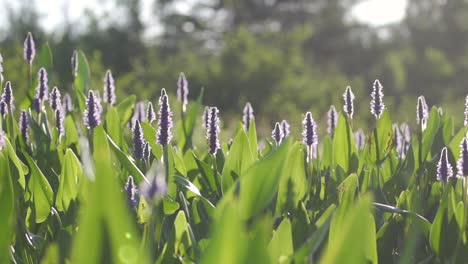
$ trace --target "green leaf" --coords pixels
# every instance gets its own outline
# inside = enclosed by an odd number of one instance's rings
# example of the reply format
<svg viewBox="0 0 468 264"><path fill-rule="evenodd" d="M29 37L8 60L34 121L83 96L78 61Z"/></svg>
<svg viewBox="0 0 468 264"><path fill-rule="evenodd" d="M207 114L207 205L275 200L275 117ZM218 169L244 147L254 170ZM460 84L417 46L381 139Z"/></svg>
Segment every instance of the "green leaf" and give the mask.
<svg viewBox="0 0 468 264"><path fill-rule="evenodd" d="M8 153L8 157L16 168L18 173L18 182L22 188L24 190L26 185L25 180L25 176L29 171L28 167L19 159L14 150L8 138L5 138L6 148Z"/></svg>
<svg viewBox="0 0 468 264"><path fill-rule="evenodd" d="M293 247L292 235L291 226L291 222L286 217L281 223L277 229L274 233L272 238L268 246L269 253L274 263L281 263L288 259L294 252Z"/></svg>
<svg viewBox="0 0 468 264"><path fill-rule="evenodd" d="M175 182L187 189L191 191L192 193L206 201L210 206L214 208L214 206L209 200L202 196L198 188L192 183L186 179L182 177L178 176L174 176L174 178Z"/></svg>
<svg viewBox="0 0 468 264"><path fill-rule="evenodd" d="M239 218L239 210L238 206L235 202L233 205L227 206L221 208L220 217L214 224L213 231L210 240L206 249L203 253L200 263L205 264L219 263L228 264L245 263L244 257L246 253L246 248L245 243L240 243L240 241L244 241L245 237L242 236L243 230L243 225Z"/></svg>
<svg viewBox="0 0 468 264"><path fill-rule="evenodd" d="M334 164L341 167L345 172L349 172L352 154L356 152L356 145L354 139L354 135L351 128L348 123L346 117L344 113L340 113L335 131L334 130L333 143L333 150Z"/></svg>
<svg viewBox="0 0 468 264"><path fill-rule="evenodd" d="M53 202L53 192L49 183L44 175L37 165L28 154L24 151L24 155L28 163L31 170L31 177L28 184L28 189L30 190L35 212L35 219L36 223L41 223L46 220L50 213Z"/></svg>
<svg viewBox="0 0 468 264"><path fill-rule="evenodd" d="M111 150L109 145L110 139L106 134L101 124L93 129L93 136L94 147L93 156L95 167L96 178L94 183L87 182L90 200L86 203L81 205L81 212L78 226L80 227L75 237L71 257L72 263L100 263L104 259L110 263L147 263L147 259L146 255L140 248L140 238L135 226L132 223L128 209L126 205L124 194L122 192L122 183L119 181L112 164Z"/></svg>
<svg viewBox="0 0 468 264"><path fill-rule="evenodd" d="M289 153L291 142L291 138L281 144L281 146L272 151L269 155L255 163L252 167L247 170L246 175L240 180L240 197L239 201L240 205L241 219L247 219L260 213L273 199L277 192L280 180L287 157Z"/></svg>
<svg viewBox="0 0 468 264"><path fill-rule="evenodd" d="M0 233L2 234L0 237L0 251L6 254L0 254L0 263L10 263L9 257L7 253L5 253L9 251L9 247L12 242L14 231L16 210L15 207L15 200L14 189L10 171L9 163L7 154L5 150L0 149L0 211L2 216L0 218Z"/></svg>
<svg viewBox="0 0 468 264"><path fill-rule="evenodd" d="M304 149L302 143L296 142L291 148L290 153L287 158L285 169L280 181L278 190L276 208L276 214L279 215L285 208L293 209L298 205L300 200L304 198L307 192L308 182L306 178L306 166Z"/></svg>
<svg viewBox="0 0 468 264"><path fill-rule="evenodd" d="M78 191L78 186L81 179L83 175L83 170L80 162L71 149L67 149L62 162L61 172L59 182L59 187L57 192L56 201L56 208L60 211L64 211L68 210L69 205L72 200L76 199Z"/></svg>
<svg viewBox="0 0 468 264"><path fill-rule="evenodd" d="M326 237L331 223L332 216L328 216L323 224L319 226L319 227L295 253L293 257L296 263L306 263L309 256L313 256L317 251Z"/></svg>
<svg viewBox="0 0 468 264"><path fill-rule="evenodd" d="M340 221L340 225L334 226L333 222L338 215L337 214L333 217L327 249L321 259L319 263L365 263L369 262L373 263L377 263L376 241L375 234L375 224L371 208L372 197L367 195L360 198L360 200L347 211L346 217L346 221ZM339 228L339 231L331 232L335 228ZM359 238L359 243L355 243L357 238Z"/></svg>
<svg viewBox="0 0 468 264"><path fill-rule="evenodd" d="M117 106L117 111L120 118L121 126L126 126L130 120L132 116L133 110L136 100L136 96L134 95L130 95L120 102Z"/></svg>
<svg viewBox="0 0 468 264"><path fill-rule="evenodd" d="M246 134L243 129L239 129L237 134L233 141L231 148L226 157L224 165L222 172L222 183L224 189L229 189L237 178L242 178L248 168L252 165L254 161L254 157L251 151L248 138Z"/></svg>
<svg viewBox="0 0 468 264"><path fill-rule="evenodd" d="M85 98L87 95L89 89L90 77L90 70L88 62L84 53L80 49L78 52L78 65L77 74L74 80L74 88L80 112L82 113L86 108L85 103Z"/></svg>
<svg viewBox="0 0 468 264"><path fill-rule="evenodd" d="M257 160L258 156L258 144L256 128L255 119L254 119L250 121L249 131L247 133L249 141L250 145L249 143L250 148L255 160Z"/></svg>
<svg viewBox="0 0 468 264"><path fill-rule="evenodd" d="M433 143L437 132L440 126L440 116L439 116L437 107L433 107L430 113L429 118L427 122L427 126L424 132L423 131L422 142L422 161L425 161Z"/></svg>
<svg viewBox="0 0 468 264"><path fill-rule="evenodd" d="M131 158L124 153L116 144L111 138L108 134L107 139L109 142L112 149L120 162L125 169L132 175L133 175L136 183L139 183L143 181L149 183L149 182L144 175L138 168L131 159Z"/></svg>
<svg viewBox="0 0 468 264"><path fill-rule="evenodd" d="M120 123L120 118L116 108L111 106L108 110L106 117L106 128L109 135L113 140L119 147L122 147L122 129Z"/></svg>
<svg viewBox="0 0 468 264"><path fill-rule="evenodd" d="M65 143L67 147L71 146L73 144L77 144L79 139L79 138L75 125L74 121L71 115L68 115L65 120L64 128L65 130Z"/></svg>

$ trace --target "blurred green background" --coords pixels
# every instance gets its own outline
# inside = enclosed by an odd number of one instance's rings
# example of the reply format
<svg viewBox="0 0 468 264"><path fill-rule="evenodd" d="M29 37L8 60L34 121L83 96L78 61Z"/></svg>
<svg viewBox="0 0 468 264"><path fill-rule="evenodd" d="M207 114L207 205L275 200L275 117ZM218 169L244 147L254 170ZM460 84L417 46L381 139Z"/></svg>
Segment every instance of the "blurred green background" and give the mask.
<svg viewBox="0 0 468 264"><path fill-rule="evenodd" d="M332 103L342 110L342 95L347 85L351 85L356 96L355 127L365 126L372 121L369 108L371 86L374 79L380 79L385 89L385 101L394 121L414 123L416 98L423 93L429 105L438 105L456 118L455 124L461 126L463 119L464 100L468 90L468 2L464 0L406 0L404 18L384 24L360 19L353 10L364 2L375 1L340 0L108 0L94 4L76 16L72 1L63 1L63 13L53 26L49 24L49 14L61 12L54 3L61 0L42 1L19 0L13 3L4 1L2 26L0 30L0 53L4 56L5 79L12 81L16 97L23 97L26 89L26 65L22 57L23 41L28 31L33 33L38 47L48 41L52 49L54 68L50 76L50 86L56 85L65 91L71 88L71 75L70 58L74 48L83 49L91 65L92 89L102 89L105 69L111 69L116 79L118 100L129 94L136 94L139 100L147 99L155 102L163 86L174 96L179 72L184 72L188 78L191 98L195 98L203 85L205 89L204 104L219 106L225 126L232 127L239 121L243 106L248 100L253 104L261 136L267 136L275 121L286 119L293 125L293 133L299 133L301 114L310 109L321 125L320 131L324 131L326 112ZM375 8L362 11L373 12ZM382 15L387 10L379 10Z"/></svg>

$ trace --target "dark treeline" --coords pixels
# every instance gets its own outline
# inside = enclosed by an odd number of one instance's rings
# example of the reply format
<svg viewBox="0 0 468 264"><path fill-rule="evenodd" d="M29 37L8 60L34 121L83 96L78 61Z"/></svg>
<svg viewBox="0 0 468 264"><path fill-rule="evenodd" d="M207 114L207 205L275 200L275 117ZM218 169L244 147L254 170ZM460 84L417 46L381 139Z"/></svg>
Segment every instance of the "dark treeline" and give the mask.
<svg viewBox="0 0 468 264"><path fill-rule="evenodd" d="M31 30L40 46L48 40L54 52L53 82L66 89L70 88L70 57L74 48L80 48L86 53L92 69L92 89L101 89L105 70L111 68L117 80L118 97L133 92L143 99L155 100L161 87L166 87L170 93L174 93L179 72L185 72L188 79L192 98L197 95L201 87L205 87L204 104L218 106L223 114L237 114L247 101L251 102L256 113L261 114L259 126L269 127L277 120L288 118L293 122L300 120L302 111L312 110L318 118L325 118L325 113L332 103L341 109L341 95L348 84L352 86L357 98L357 124L362 124L372 119L368 112L371 86L374 79L380 79L385 88L386 104L399 121L414 121L416 96L424 94L430 105L439 105L456 117L456 124L461 125L463 102L467 92L468 74L468 2L461 0L410 0L406 12L406 18L399 23L377 28L362 24L350 19L350 11L359 0L190 0L190 11L182 13L178 11L183 0L157 0L151 5L153 17L159 21L162 31L156 38L144 38L148 25L142 22L142 0L114 0L119 12L107 11L103 16L87 11L79 28L66 20L54 33L46 33L38 22L40 18L34 6L24 2L20 10L7 12L8 28L3 34L0 53L4 56L5 77L15 85L18 96L24 90L25 68L21 59L22 42L26 33Z"/></svg>

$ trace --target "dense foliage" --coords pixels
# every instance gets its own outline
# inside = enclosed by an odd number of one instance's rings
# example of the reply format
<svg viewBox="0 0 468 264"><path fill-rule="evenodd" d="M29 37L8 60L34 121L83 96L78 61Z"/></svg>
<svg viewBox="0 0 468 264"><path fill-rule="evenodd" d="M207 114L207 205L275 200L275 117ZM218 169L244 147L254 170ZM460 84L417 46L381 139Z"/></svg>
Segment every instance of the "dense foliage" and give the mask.
<svg viewBox="0 0 468 264"><path fill-rule="evenodd" d="M29 81L27 97L14 98L15 84L6 81L0 102L0 262L35 263L298 263L317 260L321 263L374 263L461 262L468 258L467 223L468 203L466 179L468 175L468 96L464 106L465 126L457 130L452 118L436 107L429 109L423 95L414 110L417 129L410 133L408 124L393 124L384 100L384 88L377 79L373 85L369 114L354 109L355 96L349 86L344 92L343 113L332 107L328 113L327 133L319 134L317 128L326 125L315 121L311 111L304 114L302 125L291 122L291 130L302 131L302 140L295 139L286 120L276 123L271 138L257 139L254 105L246 105L243 118L234 132L223 132L220 120L224 114L215 107L203 107L203 92L194 100L188 100L188 83L183 73L177 82L178 101L168 99L175 91L151 89L160 96L157 104L137 102L134 95L123 98L115 96L115 84L110 70L103 79L102 90L90 90L90 69L83 51L74 52L71 65L72 87L69 94L49 88L50 48L36 52L30 35L25 41L23 66L27 69ZM373 126L364 130L355 128L353 121L359 114L373 117ZM206 130L206 141L195 140L202 132Z"/></svg>
<svg viewBox="0 0 468 264"><path fill-rule="evenodd" d="M239 113L246 102L252 102L258 115L257 126L259 135L265 137L276 120L288 117L292 123L300 123L300 114L306 109L319 113L325 112L331 104L338 105L343 88L350 84L356 94L356 108L363 112L368 106L367 95L373 81L377 76L386 88L386 103L392 110L392 117L409 123L417 96L424 94L429 104L443 106L445 111L459 121L463 116L456 106L463 104L468 74L466 35L468 37L468 3L463 0L412 0L408 2L405 19L379 27L374 24L364 24L352 13L356 5L367 1L351 0L190 0L107 0L96 9L92 8L75 20L65 15L56 28L50 28L48 17L53 15L50 7L42 8L40 1L18 0L10 5L22 8L4 9L6 24L1 29L0 42L9 78L15 85L16 94L23 98L27 85L26 73L19 55L22 51L19 46L28 30L43 44L47 40L54 51L53 70L49 76L64 92L70 89L71 76L68 69L70 55L75 47L85 51L92 69L90 84L93 89L100 87L106 69L111 68L119 87L116 94L122 98L135 93L138 100L157 100L158 94L148 87L174 87L174 80L182 70L190 80L193 101L201 88L205 87L204 101L210 105L216 105L223 114L225 123L234 128ZM369 126L374 122L369 115L358 115L353 122L358 126ZM316 117L322 124L326 121L322 114ZM74 15L77 11L70 8L69 12ZM384 14L389 10L378 10Z"/></svg>

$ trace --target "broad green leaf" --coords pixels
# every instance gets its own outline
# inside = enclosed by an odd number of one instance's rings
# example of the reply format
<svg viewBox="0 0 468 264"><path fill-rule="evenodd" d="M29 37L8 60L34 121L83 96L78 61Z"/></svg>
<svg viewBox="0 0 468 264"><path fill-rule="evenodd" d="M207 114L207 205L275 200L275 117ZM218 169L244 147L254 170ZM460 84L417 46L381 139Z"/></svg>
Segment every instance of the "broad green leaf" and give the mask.
<svg viewBox="0 0 468 264"><path fill-rule="evenodd" d="M174 178L175 182L187 189L191 191L192 193L206 201L210 206L214 208L214 207L209 200L202 196L198 188L192 183L186 179L182 177L178 176L174 176Z"/></svg>
<svg viewBox="0 0 468 264"><path fill-rule="evenodd" d="M120 102L117 106L117 111L120 118L120 125L122 126L126 126L130 120L132 116L133 110L136 100L136 96L134 95L130 95Z"/></svg>
<svg viewBox="0 0 468 264"><path fill-rule="evenodd" d="M143 174L129 157L124 153L122 151L115 143L110 137L111 136L107 135L107 139L109 142L112 149L120 162L125 169L134 176L136 184L137 183L144 181L148 183L150 183L149 182Z"/></svg>
<svg viewBox="0 0 468 264"><path fill-rule="evenodd" d="M50 213L53 202L53 192L49 183L44 175L37 165L28 154L24 151L24 155L28 163L31 170L31 177L28 184L28 188L31 193L31 197L34 205L35 219L36 223L41 223L46 220Z"/></svg>
<svg viewBox="0 0 468 264"><path fill-rule="evenodd" d="M111 151L109 143L112 142L106 134L101 124L93 129L93 133L94 151L93 156L95 167L96 178L94 184L89 183L90 198L89 202L83 205L81 209L79 229L74 242L72 253L72 263L102 263L102 257L112 263L147 263L146 255L140 250L139 235L135 227L131 221L124 195L121 191L122 186L113 168L111 155ZM108 241L105 245L102 241Z"/></svg>
<svg viewBox="0 0 468 264"><path fill-rule="evenodd" d="M72 145L73 144L77 144L79 139L76 127L73 119L71 115L68 115L65 119L64 130L65 128L65 138L66 146L68 147Z"/></svg>
<svg viewBox="0 0 468 264"><path fill-rule="evenodd" d="M109 107L106 117L106 128L109 135L116 144L120 147L122 147L122 129L120 123L120 118L116 108L111 106Z"/></svg>
<svg viewBox="0 0 468 264"><path fill-rule="evenodd" d="M254 164L246 171L246 175L240 180L240 198L239 202L241 219L248 219L260 213L272 200L276 194L287 156L290 149L291 141L290 139L280 144L282 145L274 150L268 155Z"/></svg>
<svg viewBox="0 0 468 264"><path fill-rule="evenodd" d="M59 182L59 187L57 192L56 201L56 208L60 211L64 211L68 210L69 205L72 200L76 199L78 191L78 185L82 178L83 174L83 170L80 162L71 149L67 149L62 162L61 172Z"/></svg>
<svg viewBox="0 0 468 264"><path fill-rule="evenodd" d="M239 217L239 207L235 202L234 204L220 208L223 211L219 213L220 217L214 224L213 230L208 244L206 249L203 253L200 263L205 264L219 263L230 264L245 263L244 257L246 253L245 243L240 243L240 241L244 241L245 237L242 236L243 230L243 225Z"/></svg>
<svg viewBox="0 0 468 264"><path fill-rule="evenodd" d="M318 250L321 245L323 240L325 239L329 229L332 217L333 216L329 216L324 220L326 220L307 240L300 248L295 251L293 257L296 263L305 263L309 257L314 256L314 253Z"/></svg>
<svg viewBox="0 0 468 264"><path fill-rule="evenodd" d="M239 129L237 134L234 139L231 148L227 154L222 172L222 180L223 188L226 189L230 188L235 180L244 176L246 170L252 165L254 161L254 157L251 151L248 138L246 134L243 129Z"/></svg>
<svg viewBox="0 0 468 264"><path fill-rule="evenodd" d="M0 235L0 252L4 252L5 254L0 254L0 263L9 263L9 257L7 253L9 251L9 247L12 242L14 231L16 210L15 207L15 199L13 181L12 183L11 175L7 153L4 149L0 149L0 210L2 217L0 217L0 233L3 235Z"/></svg>
<svg viewBox="0 0 468 264"><path fill-rule="evenodd" d="M375 234L375 225L371 207L372 197L367 195L360 198L359 201L348 210L347 209L346 220L341 222L339 226L333 227L333 223L336 219L333 219L327 248L319 263L377 263L376 241ZM335 232L332 236L332 228L339 228L339 232ZM355 243L357 238L359 238L359 243ZM336 213L334 217L337 217Z"/></svg>
<svg viewBox="0 0 468 264"><path fill-rule="evenodd" d="M431 226L429 240L431 248L432 248L437 255L440 255L442 246L441 242L443 242L443 236L442 236L444 220L446 213L447 206L448 200L448 192L447 190L444 194L439 206L435 217Z"/></svg>
<svg viewBox="0 0 468 264"><path fill-rule="evenodd" d="M249 143L250 148L255 160L257 160L258 156L258 152L259 152L258 148L258 144L256 128L255 119L254 119L250 121L249 130L247 133L249 141L250 145Z"/></svg>
<svg viewBox="0 0 468 264"><path fill-rule="evenodd" d="M437 107L433 107L430 113L429 118L427 122L427 126L424 132L423 131L422 142L422 161L425 161L433 143L437 132L440 126L440 116L439 116Z"/></svg>
<svg viewBox="0 0 468 264"><path fill-rule="evenodd" d="M80 49L78 52L78 65L77 74L74 80L74 87L77 102L78 102L79 110L81 113L86 109L85 103L86 97L88 93L90 80L90 70L88 62L84 53Z"/></svg>
<svg viewBox="0 0 468 264"><path fill-rule="evenodd" d="M295 208L299 204L299 200L303 199L307 192L308 188L308 182L306 178L306 170L305 155L303 145L297 141L291 148L290 153L287 158L285 169L280 181L278 190L276 206L276 214L281 213L287 206L291 209Z"/></svg>
<svg viewBox="0 0 468 264"><path fill-rule="evenodd" d="M5 138L5 146L8 153L8 157L15 167L18 173L18 182L24 190L26 185L25 180L25 176L29 171L28 167L19 159L14 150L8 138Z"/></svg>
<svg viewBox="0 0 468 264"><path fill-rule="evenodd" d="M345 172L349 172L352 154L356 152L356 145L354 139L354 135L351 128L348 123L346 117L344 113L340 113L337 125L334 133L333 140L333 150L334 164L341 167Z"/></svg>
<svg viewBox="0 0 468 264"><path fill-rule="evenodd" d="M268 246L269 252L272 260L276 263L281 263L285 262L292 255L294 251L293 246L291 226L290 220L286 218L281 223L277 229L274 233L272 238Z"/></svg>

